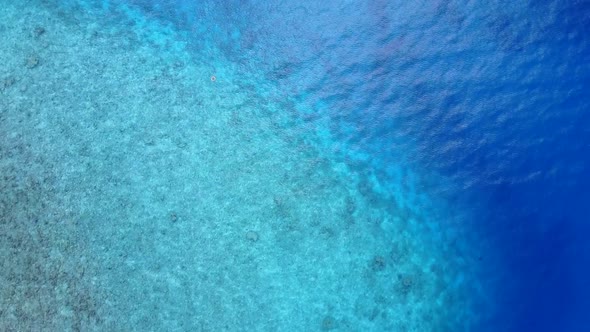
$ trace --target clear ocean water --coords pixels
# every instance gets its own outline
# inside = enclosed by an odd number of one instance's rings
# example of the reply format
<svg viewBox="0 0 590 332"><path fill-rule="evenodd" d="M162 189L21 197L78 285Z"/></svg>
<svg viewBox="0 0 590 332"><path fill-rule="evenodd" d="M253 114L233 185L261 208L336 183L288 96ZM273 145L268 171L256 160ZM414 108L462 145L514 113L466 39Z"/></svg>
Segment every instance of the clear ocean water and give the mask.
<svg viewBox="0 0 590 332"><path fill-rule="evenodd" d="M0 331L590 331L590 64L590 3L586 1L358 1L18 0L0 0Z"/></svg>

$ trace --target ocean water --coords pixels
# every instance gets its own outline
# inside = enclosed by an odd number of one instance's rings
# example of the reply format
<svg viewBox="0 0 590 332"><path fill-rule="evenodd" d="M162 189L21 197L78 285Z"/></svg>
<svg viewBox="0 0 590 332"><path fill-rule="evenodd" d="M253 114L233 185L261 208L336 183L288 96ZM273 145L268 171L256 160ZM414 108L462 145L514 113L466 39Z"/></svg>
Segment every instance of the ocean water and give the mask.
<svg viewBox="0 0 590 332"><path fill-rule="evenodd" d="M302 1L0 0L0 258L0 330L15 331L590 331L590 230L588 206L590 199L590 88L590 5L584 1L469 2L465 1Z"/></svg>

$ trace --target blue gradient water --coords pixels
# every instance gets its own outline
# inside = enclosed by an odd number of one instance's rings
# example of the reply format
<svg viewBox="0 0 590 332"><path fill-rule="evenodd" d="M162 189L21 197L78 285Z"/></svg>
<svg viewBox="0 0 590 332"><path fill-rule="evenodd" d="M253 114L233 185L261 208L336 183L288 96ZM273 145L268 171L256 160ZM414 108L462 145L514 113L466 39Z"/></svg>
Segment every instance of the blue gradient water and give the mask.
<svg viewBox="0 0 590 332"><path fill-rule="evenodd" d="M78 5L106 10L124 3L141 9L149 20L168 22L185 34L188 48L198 55L209 49L219 50L231 63L231 70L256 79L248 88L294 118L293 123L284 123L285 128L294 127L336 164L359 177L358 189L394 215L409 216L419 221L410 225L431 244L452 241L478 273L472 277L477 280L473 311L489 310L477 324L477 331L590 331L590 290L590 210L590 4L585 1L491 1L487 2L459 1L299 1L295 2L261 1L114 0L101 2L64 0L58 3L66 9ZM221 78L228 69L212 62L211 71Z"/></svg>
<svg viewBox="0 0 590 332"><path fill-rule="evenodd" d="M590 94L590 5L586 2L535 1L505 2L427 1L423 2L375 1L366 3L337 1L284 3L250 1L194 4L181 0L155 5L149 1L134 1L156 16L172 21L211 43L219 43L246 71L253 67L266 73L259 84L279 84L298 115L310 123L324 123L330 130L326 142L340 158L365 173L373 172L385 186L383 194L395 192L386 187L399 185L399 173L410 170L446 178L425 184L422 189L470 213L468 229L494 253L481 253L481 263L486 265L486 255L499 256L487 270L490 284L496 286L500 311L490 322L493 331L584 331L590 329L590 321L586 315L590 307L590 265L588 205L590 201Z"/></svg>

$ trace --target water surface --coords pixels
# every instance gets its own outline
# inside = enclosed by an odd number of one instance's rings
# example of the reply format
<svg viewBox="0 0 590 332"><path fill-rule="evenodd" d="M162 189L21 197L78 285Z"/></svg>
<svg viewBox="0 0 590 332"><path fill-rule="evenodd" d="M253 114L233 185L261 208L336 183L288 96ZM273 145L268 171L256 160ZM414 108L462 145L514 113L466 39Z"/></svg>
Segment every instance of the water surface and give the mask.
<svg viewBox="0 0 590 332"><path fill-rule="evenodd" d="M344 1L283 3L279 2L107 0L53 0L45 1L2 2L0 150L3 273L1 325L6 330L300 331L327 330L352 331L583 331L587 325L588 265L587 226L589 131L587 84L590 75L588 41L589 7L583 4L532 1L519 3Z"/></svg>

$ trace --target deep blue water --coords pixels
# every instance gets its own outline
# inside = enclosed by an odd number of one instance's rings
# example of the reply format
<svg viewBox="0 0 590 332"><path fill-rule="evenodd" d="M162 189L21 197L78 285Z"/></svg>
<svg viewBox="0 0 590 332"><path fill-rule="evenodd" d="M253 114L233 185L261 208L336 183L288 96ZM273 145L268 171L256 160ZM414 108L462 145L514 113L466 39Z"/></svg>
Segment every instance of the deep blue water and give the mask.
<svg viewBox="0 0 590 332"><path fill-rule="evenodd" d="M483 266L491 257L481 283L495 289L496 312L482 324L482 331L590 331L590 226L588 222L590 194L590 1L496 1L484 2L462 1L324 1L277 2L257 1L171 1L129 0L157 18L170 21L193 35L192 46L196 49L211 42L220 45L244 72L261 70L260 87L278 84L285 93L275 98L313 127L317 119L329 120L330 136L328 145L344 160L362 173L370 169L384 184L399 185L400 169L417 169L424 174L423 189L471 217L466 219L474 241L484 242L487 250L479 255ZM429 181L430 175L446 179Z"/></svg>

